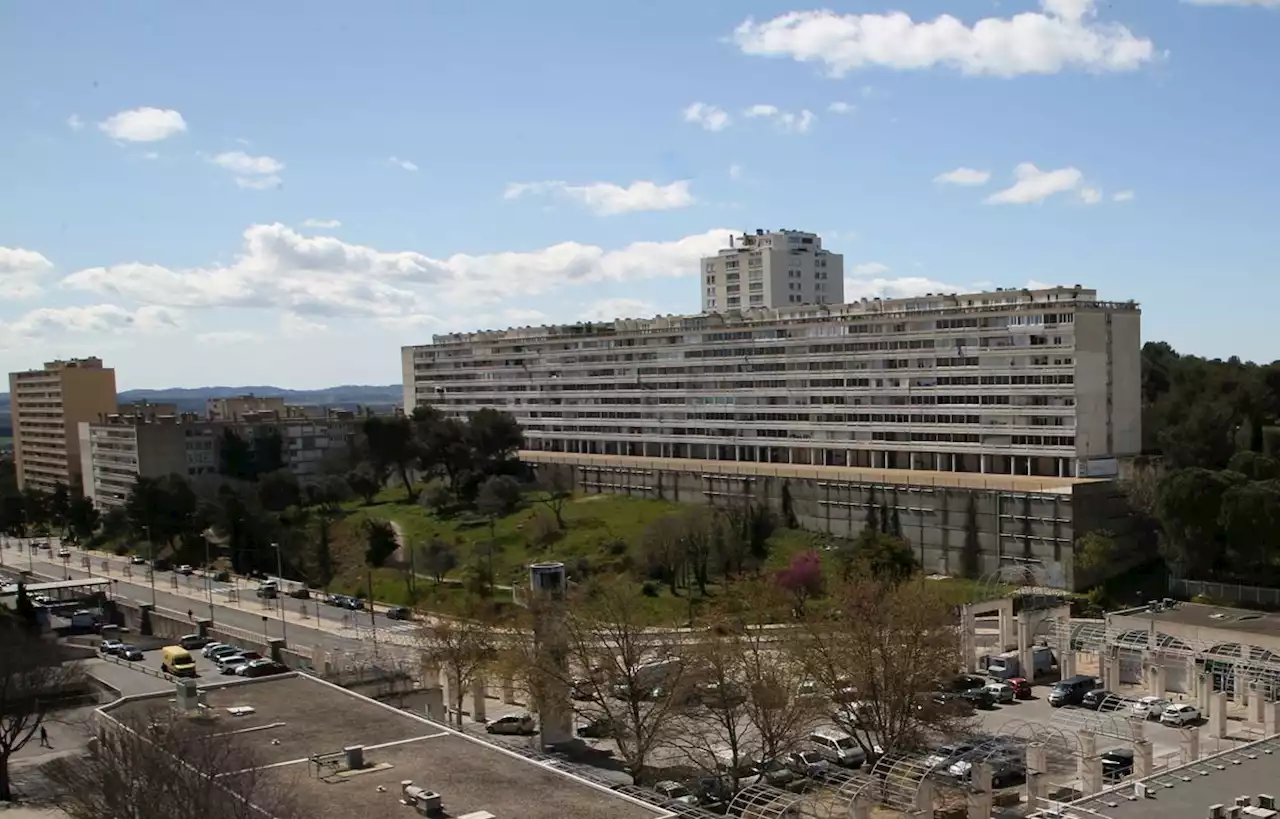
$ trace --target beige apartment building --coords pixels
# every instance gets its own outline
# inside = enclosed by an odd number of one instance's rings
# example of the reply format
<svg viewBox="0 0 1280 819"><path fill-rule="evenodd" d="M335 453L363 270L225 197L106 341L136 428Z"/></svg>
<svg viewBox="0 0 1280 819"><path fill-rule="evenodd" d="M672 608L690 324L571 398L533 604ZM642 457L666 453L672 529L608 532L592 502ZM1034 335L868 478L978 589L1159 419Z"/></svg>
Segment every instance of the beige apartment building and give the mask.
<svg viewBox="0 0 1280 819"><path fill-rule="evenodd" d="M327 408L286 406L280 398L244 398L218 399L218 416L210 418L193 413L179 413L174 406L152 405L144 411L105 414L94 421L79 424L78 436L82 462L83 492L101 510L123 507L139 475L156 478L176 473L194 479L219 472L219 440L228 428L247 438L273 431L280 433L285 466L303 479L323 473L325 459L350 453L362 417L349 410Z"/></svg>
<svg viewBox="0 0 1280 819"><path fill-rule="evenodd" d="M560 453L1076 478L1117 474L1118 460L1140 453L1140 311L1136 303L1099 300L1095 289L1052 287L857 302L710 312L698 315L437 335L430 345L404 347L402 354L406 412L427 403L460 417L486 406L511 413L525 429L525 449Z"/></svg>
<svg viewBox="0 0 1280 819"><path fill-rule="evenodd" d="M729 238L729 247L720 250L717 256L702 258L701 263L703 313L758 308L775 308L808 304L839 304L844 302L844 279L843 256L824 249L818 234L792 230L767 231L762 230Z"/></svg>
<svg viewBox="0 0 1280 819"><path fill-rule="evenodd" d="M69 487L80 485L82 464L78 424L95 419L101 414L116 412L116 386L114 369L104 368L101 358L87 358L46 362L43 369L10 373L9 378L15 469L19 488L32 487L51 492L60 484Z"/></svg>

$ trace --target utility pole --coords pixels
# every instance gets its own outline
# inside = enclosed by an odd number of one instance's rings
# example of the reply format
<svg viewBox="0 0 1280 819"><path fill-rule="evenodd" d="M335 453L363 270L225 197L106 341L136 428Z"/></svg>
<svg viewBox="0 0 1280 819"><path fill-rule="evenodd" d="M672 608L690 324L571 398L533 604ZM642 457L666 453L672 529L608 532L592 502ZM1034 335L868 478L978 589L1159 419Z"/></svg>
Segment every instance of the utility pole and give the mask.
<svg viewBox="0 0 1280 819"><path fill-rule="evenodd" d="M209 538L207 532L203 537L205 544L205 580L208 597L209 615L211 623L214 619L214 607L212 591L213 576L210 572L212 571L211 558L211 547Z"/></svg>
<svg viewBox="0 0 1280 819"><path fill-rule="evenodd" d="M373 596L372 579L372 572L371 568L367 568L367 578L368 600L370 613L372 642L375 658L378 654L377 639L377 627L375 615L375 608Z"/></svg>
<svg viewBox="0 0 1280 819"><path fill-rule="evenodd" d="M281 583L283 583L282 560L281 546L274 541L271 545L276 552L277 558L277 587L276 591L277 607L281 626L282 638L287 644L286 623L284 612L284 607Z"/></svg>
<svg viewBox="0 0 1280 819"><path fill-rule="evenodd" d="M155 545L149 524L145 528L149 546L150 564L148 572L150 577L151 599L153 610L156 606L155 570L156 572Z"/></svg>

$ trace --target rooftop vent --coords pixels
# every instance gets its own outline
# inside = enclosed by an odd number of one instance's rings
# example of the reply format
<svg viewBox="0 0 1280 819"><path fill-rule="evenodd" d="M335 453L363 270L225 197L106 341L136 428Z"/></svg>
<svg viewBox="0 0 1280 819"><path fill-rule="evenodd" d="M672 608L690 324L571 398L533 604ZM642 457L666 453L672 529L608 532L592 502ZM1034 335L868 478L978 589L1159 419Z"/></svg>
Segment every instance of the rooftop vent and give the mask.
<svg viewBox="0 0 1280 819"><path fill-rule="evenodd" d="M1207 819L1224 819L1225 815L1225 806L1219 803L1209 806Z"/></svg>
<svg viewBox="0 0 1280 819"><path fill-rule="evenodd" d="M1267 794L1259 794L1257 798L1258 802L1258 807L1269 810L1276 810L1276 801L1274 796Z"/></svg>
<svg viewBox="0 0 1280 819"><path fill-rule="evenodd" d="M357 771L365 768L364 754L365 746L361 745L346 746L343 750L345 758L347 769L353 771Z"/></svg>
<svg viewBox="0 0 1280 819"><path fill-rule="evenodd" d="M415 809L418 814L425 816L439 816L443 814L442 798L440 794L414 785L412 780L405 780L400 783L402 792L402 803Z"/></svg>

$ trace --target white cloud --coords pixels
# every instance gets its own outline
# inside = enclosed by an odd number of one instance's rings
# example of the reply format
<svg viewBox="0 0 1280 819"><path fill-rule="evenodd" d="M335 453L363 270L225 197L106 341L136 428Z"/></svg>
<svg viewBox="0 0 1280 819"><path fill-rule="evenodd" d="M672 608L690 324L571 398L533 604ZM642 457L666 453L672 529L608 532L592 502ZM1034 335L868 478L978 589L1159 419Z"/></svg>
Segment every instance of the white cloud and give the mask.
<svg viewBox="0 0 1280 819"><path fill-rule="evenodd" d="M40 281L55 268L51 261L38 252L17 248L0 247L0 291L6 299L18 300L32 298L44 292Z"/></svg>
<svg viewBox="0 0 1280 819"><path fill-rule="evenodd" d="M963 186L983 186L991 179L991 172L982 170L978 170L966 167L960 167L953 170L940 174L934 178L934 182L940 184L949 184Z"/></svg>
<svg viewBox="0 0 1280 819"><path fill-rule="evenodd" d="M1122 190L1115 193L1112 198L1114 202L1125 202L1132 201L1135 197L1135 192L1132 190Z"/></svg>
<svg viewBox="0 0 1280 819"><path fill-rule="evenodd" d="M302 224L303 227L318 229L335 229L341 227L341 221L334 219L324 219L308 218Z"/></svg>
<svg viewBox="0 0 1280 819"><path fill-rule="evenodd" d="M855 276L879 276L891 270L887 265L877 262L869 262L853 265L849 271L850 275Z"/></svg>
<svg viewBox="0 0 1280 819"><path fill-rule="evenodd" d="M849 103L841 101L831 102L827 109L831 113L841 115L852 113L855 109L855 106Z"/></svg>
<svg viewBox="0 0 1280 819"><path fill-rule="evenodd" d="M1012 76L1057 73L1071 68L1097 72L1133 71L1156 58L1153 41L1137 36L1120 23L1097 22L1094 0L1042 0L1042 11L981 19L970 26L950 15L943 15L929 21L916 21L904 12L841 15L829 10L790 12L760 23L749 17L733 31L732 40L746 55L787 57L799 61L821 63L835 78L868 66L908 71L945 67L970 75Z"/></svg>
<svg viewBox="0 0 1280 819"><path fill-rule="evenodd" d="M989 204L1027 204L1040 202L1056 194L1072 191L1078 188L1082 183L1083 175L1078 169L1071 167L1050 171L1042 171L1031 163L1021 163L1015 169L1015 184L988 197L985 201Z"/></svg>
<svg viewBox="0 0 1280 819"><path fill-rule="evenodd" d="M235 174L235 181L238 186L245 189L262 190L278 188L283 183L279 174L285 167L284 163L270 156L254 156L241 151L222 152L209 158L210 162Z"/></svg>
<svg viewBox="0 0 1280 819"><path fill-rule="evenodd" d="M128 332L152 333L181 328L181 312L164 306L152 305L144 306L132 311L114 304L99 304L86 307L40 308L29 312L2 328L9 334L26 338L37 338L49 336L60 336L66 333L113 334Z"/></svg>
<svg viewBox="0 0 1280 819"><path fill-rule="evenodd" d="M284 336L292 338L311 335L327 331L329 327L324 324L293 313L283 313L279 320L279 330Z"/></svg>
<svg viewBox="0 0 1280 819"><path fill-rule="evenodd" d="M1103 194L1100 189L1093 187L1087 187L1079 189L1079 196L1081 201L1087 205L1094 205L1100 203L1103 198Z"/></svg>
<svg viewBox="0 0 1280 819"><path fill-rule="evenodd" d="M399 158L392 156L387 161L389 165L411 172L417 172L419 169L418 165L409 160Z"/></svg>
<svg viewBox="0 0 1280 819"><path fill-rule="evenodd" d="M74 131L81 131L85 127L85 123L80 116L76 114L72 114L67 119L66 123L69 128Z"/></svg>
<svg viewBox="0 0 1280 819"><path fill-rule="evenodd" d="M153 142L163 140L187 130L187 123L177 110L142 107L117 113L98 124L98 128L113 139L131 142Z"/></svg>
<svg viewBox="0 0 1280 819"><path fill-rule="evenodd" d="M731 164L728 169L728 175L731 180L736 181L740 181L744 175L744 170L742 166L738 164Z"/></svg>
<svg viewBox="0 0 1280 819"><path fill-rule="evenodd" d="M624 187L616 184L600 182L583 185L574 185L561 181L551 181L509 184L502 195L504 199L513 200L528 195L561 195L583 204L596 214L603 216L637 212L674 210L692 206L697 201L689 189L689 181L677 181L665 185L650 181L641 180Z"/></svg>
<svg viewBox="0 0 1280 819"><path fill-rule="evenodd" d="M657 309L650 303L642 300L630 298L607 298L595 301L588 306L580 316L581 320L590 321L610 321L621 318L648 318L657 315Z"/></svg>
<svg viewBox="0 0 1280 819"><path fill-rule="evenodd" d="M460 320L471 320L476 305L550 293L562 287L604 282L636 282L648 279L697 275L701 257L715 254L735 231L724 227L666 242L636 242L614 250L569 241L534 251L471 255L458 253L439 260L414 251L384 251L326 236L306 236L280 223L248 227L240 255L229 265L179 270L137 262L80 270L63 279L63 287L96 293L112 299L177 308L262 308L292 312L313 319L318 316L373 317L420 324L419 316L451 312Z"/></svg>
<svg viewBox="0 0 1280 819"><path fill-rule="evenodd" d="M231 346L263 342L263 338L260 334L247 331L213 331L197 334L196 339L198 343L213 346Z"/></svg>
<svg viewBox="0 0 1280 819"><path fill-rule="evenodd" d="M846 277L845 282L845 301L852 302L865 298L869 299L878 298L886 299L914 297L932 293L964 292L972 288L944 283L924 277L906 277L894 279L878 278L866 279L850 278Z"/></svg>
<svg viewBox="0 0 1280 819"><path fill-rule="evenodd" d="M724 130L731 124L731 119L727 112L716 106L700 102L695 102L683 109L682 115L685 122L696 124L708 131L717 132Z"/></svg>
<svg viewBox="0 0 1280 819"><path fill-rule="evenodd" d="M806 109L796 113L781 110L777 106L766 104L757 104L746 109L742 114L748 118L757 118L769 120L781 130L791 133L807 133L816 121L816 115Z"/></svg>

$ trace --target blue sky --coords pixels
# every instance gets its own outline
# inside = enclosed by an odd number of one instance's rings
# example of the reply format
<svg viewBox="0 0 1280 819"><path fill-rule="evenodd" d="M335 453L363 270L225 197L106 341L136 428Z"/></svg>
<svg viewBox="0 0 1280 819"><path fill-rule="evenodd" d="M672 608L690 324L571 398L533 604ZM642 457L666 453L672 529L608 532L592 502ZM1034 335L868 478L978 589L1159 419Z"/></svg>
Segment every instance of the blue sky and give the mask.
<svg viewBox="0 0 1280 819"><path fill-rule="evenodd" d="M0 11L0 367L21 370L55 356L102 354L124 388L262 382L298 387L399 381L399 345L428 341L434 332L698 309L697 259L734 230L785 227L820 231L828 248L845 254L848 296L1044 282L1096 286L1104 297L1143 303L1144 335L1202 355L1280 359L1269 325L1280 288L1276 272L1280 113L1280 0L1146 2L891 0L813 6L786 2L438 2L207 4L140 2L80 5L72 16L57 4L11 0Z"/></svg>

